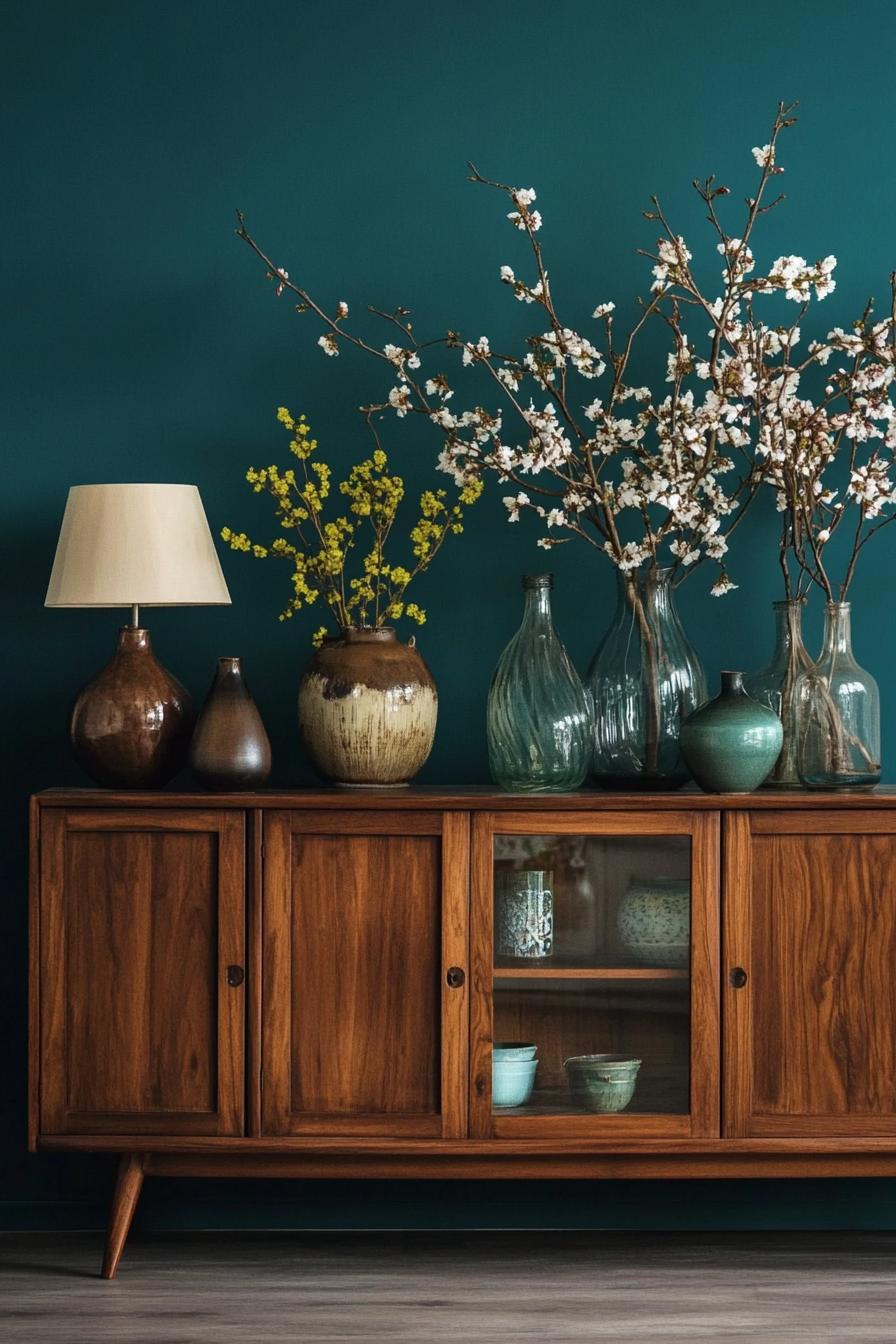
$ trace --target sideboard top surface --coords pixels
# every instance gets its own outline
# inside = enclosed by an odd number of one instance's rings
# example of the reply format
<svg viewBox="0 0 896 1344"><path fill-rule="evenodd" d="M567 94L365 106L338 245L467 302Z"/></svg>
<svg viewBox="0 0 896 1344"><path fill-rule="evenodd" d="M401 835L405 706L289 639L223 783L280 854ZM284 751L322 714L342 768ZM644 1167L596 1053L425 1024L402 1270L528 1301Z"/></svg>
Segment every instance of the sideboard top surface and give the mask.
<svg viewBox="0 0 896 1344"><path fill-rule="evenodd" d="M413 786L381 789L332 788L233 792L108 790L92 788L50 788L33 796L38 806L87 807L133 807L269 809L390 810L423 809L435 810L541 812L694 811L789 809L883 809L896 807L896 786L884 786L869 792L760 791L735 795L707 794L693 788L667 792L617 793L600 789L588 789L566 794L545 793L527 794L507 793L488 787Z"/></svg>

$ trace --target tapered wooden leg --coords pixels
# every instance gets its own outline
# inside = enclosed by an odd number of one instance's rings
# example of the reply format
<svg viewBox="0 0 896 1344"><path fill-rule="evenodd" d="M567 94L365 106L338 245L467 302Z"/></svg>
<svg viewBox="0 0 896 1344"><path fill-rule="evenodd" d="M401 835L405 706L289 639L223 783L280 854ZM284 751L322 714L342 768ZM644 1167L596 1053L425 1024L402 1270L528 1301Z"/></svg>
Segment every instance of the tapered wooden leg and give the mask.
<svg viewBox="0 0 896 1344"><path fill-rule="evenodd" d="M124 1153L121 1158L111 1207L102 1272L102 1278L109 1280L115 1277L142 1187L144 1172L144 1155L139 1153Z"/></svg>

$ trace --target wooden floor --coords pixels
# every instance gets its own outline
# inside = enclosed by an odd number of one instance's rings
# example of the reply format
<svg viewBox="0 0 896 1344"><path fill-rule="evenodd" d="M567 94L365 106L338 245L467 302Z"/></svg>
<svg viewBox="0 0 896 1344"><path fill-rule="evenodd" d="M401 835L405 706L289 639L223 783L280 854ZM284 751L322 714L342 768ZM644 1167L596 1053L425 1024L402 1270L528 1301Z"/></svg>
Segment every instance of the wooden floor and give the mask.
<svg viewBox="0 0 896 1344"><path fill-rule="evenodd" d="M102 1238L93 1234L8 1234L0 1237L0 1339L5 1344L101 1344L192 1344L196 1342L275 1344L288 1341L412 1341L429 1344L505 1341L668 1341L835 1342L896 1340L896 1235L866 1234L713 1235L501 1234L394 1235L222 1234L135 1237L127 1248L118 1281L109 1284L97 1278Z"/></svg>

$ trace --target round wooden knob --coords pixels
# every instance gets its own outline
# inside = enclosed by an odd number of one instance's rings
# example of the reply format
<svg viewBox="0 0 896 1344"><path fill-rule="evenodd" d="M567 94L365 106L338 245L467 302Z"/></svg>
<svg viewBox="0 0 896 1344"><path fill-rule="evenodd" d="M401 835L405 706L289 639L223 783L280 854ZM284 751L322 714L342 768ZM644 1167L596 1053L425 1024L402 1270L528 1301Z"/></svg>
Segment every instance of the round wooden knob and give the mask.
<svg viewBox="0 0 896 1344"><path fill-rule="evenodd" d="M446 980L448 987L454 989L462 987L465 982L465 973L463 969L459 967L453 966L446 971Z"/></svg>

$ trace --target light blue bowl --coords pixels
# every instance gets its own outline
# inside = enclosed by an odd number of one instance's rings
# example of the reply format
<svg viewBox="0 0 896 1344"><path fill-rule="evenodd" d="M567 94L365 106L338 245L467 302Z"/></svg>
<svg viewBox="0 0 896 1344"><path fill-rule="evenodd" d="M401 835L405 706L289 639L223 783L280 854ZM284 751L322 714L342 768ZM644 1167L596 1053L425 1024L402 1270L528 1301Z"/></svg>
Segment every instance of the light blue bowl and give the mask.
<svg viewBox="0 0 896 1344"><path fill-rule="evenodd" d="M493 1044L492 1051L493 1062L530 1061L536 1057L537 1045L529 1043L516 1043L502 1042Z"/></svg>
<svg viewBox="0 0 896 1344"><path fill-rule="evenodd" d="M539 1062L533 1059L517 1061L493 1061L493 1075L492 1098L494 1107L514 1107L523 1105L530 1099Z"/></svg>

